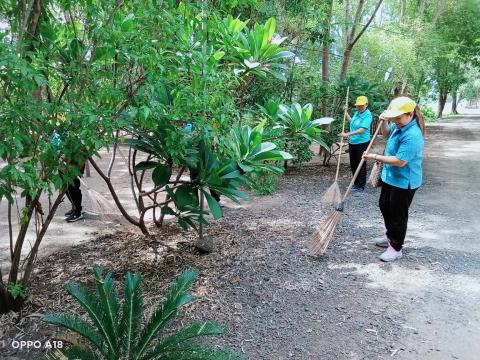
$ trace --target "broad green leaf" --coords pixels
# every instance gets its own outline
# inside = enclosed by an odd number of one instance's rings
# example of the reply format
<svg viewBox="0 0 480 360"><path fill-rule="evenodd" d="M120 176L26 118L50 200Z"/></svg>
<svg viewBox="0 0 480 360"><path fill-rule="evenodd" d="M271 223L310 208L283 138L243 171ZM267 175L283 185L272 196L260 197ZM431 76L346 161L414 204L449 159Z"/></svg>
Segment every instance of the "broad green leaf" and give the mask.
<svg viewBox="0 0 480 360"><path fill-rule="evenodd" d="M159 163L155 168L152 173L152 179L156 187L157 186L163 186L167 184L172 174L172 169L166 165Z"/></svg>
<svg viewBox="0 0 480 360"><path fill-rule="evenodd" d="M139 171L151 169L156 167L161 164L160 163L155 161L143 161L135 165L135 171Z"/></svg>
<svg viewBox="0 0 480 360"><path fill-rule="evenodd" d="M207 191L203 190L202 191L206 198L209 206L209 208L214 218L214 219L218 219L222 217L223 215L223 211L221 207L218 203Z"/></svg>

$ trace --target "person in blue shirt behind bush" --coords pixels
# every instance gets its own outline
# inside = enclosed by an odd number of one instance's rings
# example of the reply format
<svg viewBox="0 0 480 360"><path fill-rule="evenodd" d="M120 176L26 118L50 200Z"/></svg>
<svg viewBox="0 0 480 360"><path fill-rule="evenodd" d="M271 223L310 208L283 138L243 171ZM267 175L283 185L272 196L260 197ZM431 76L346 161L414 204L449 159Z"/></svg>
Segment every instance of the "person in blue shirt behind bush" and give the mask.
<svg viewBox="0 0 480 360"><path fill-rule="evenodd" d="M367 160L374 160L383 164L381 176L382 187L379 202L379 206L383 217L386 230L385 236L375 240L375 245L388 248L379 258L383 261L393 261L402 257L402 251L407 229L409 207L416 191L422 184L422 169L425 129L424 119L419 107L413 100L407 97L399 97L391 101L388 109L381 114L379 118L384 119L382 126L382 132L387 141L384 155L371 153L362 155ZM391 120L390 125L385 119Z"/></svg>
<svg viewBox="0 0 480 360"><path fill-rule="evenodd" d="M350 166L353 175L355 173L361 161L363 154L366 150L370 141L371 133L372 114L368 109L368 100L366 96L359 96L356 100L355 105L357 110L351 118L346 109L346 118L350 123L350 132L343 132L339 135L350 139L349 140L349 148ZM353 189L354 193L359 194L363 193L366 182L366 164L364 163L356 180L355 181Z"/></svg>

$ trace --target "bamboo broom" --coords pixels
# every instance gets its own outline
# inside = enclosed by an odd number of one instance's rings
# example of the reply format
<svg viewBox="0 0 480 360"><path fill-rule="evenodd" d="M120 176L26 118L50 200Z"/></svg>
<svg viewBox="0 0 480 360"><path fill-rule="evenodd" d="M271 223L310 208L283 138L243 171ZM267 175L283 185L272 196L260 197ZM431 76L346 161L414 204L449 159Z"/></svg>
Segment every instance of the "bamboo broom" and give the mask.
<svg viewBox="0 0 480 360"><path fill-rule="evenodd" d="M340 147L340 152L337 161L337 167L336 172L335 179L334 183L330 186L321 199L321 204L338 204L341 200L341 194L340 189L338 183L338 179L341 161L341 157L343 149L344 143L344 138L345 137L341 136ZM346 108L348 107L349 93L349 87L347 87L345 106L342 128L342 134L345 130L346 114Z"/></svg>
<svg viewBox="0 0 480 360"><path fill-rule="evenodd" d="M87 185L86 182L79 178L81 185L87 190L87 194L97 215L100 216L101 221L110 221L118 219L118 215L116 215L115 207L102 195L98 192Z"/></svg>
<svg viewBox="0 0 480 360"><path fill-rule="evenodd" d="M345 204L350 194L355 181L365 161L363 157L359 164L341 201L337 204L335 209L323 222L316 230L311 241L309 248L311 255L320 255L324 253L335 232L337 226L342 218ZM381 118L378 126L365 152L369 153L372 146L378 134L383 122Z"/></svg>

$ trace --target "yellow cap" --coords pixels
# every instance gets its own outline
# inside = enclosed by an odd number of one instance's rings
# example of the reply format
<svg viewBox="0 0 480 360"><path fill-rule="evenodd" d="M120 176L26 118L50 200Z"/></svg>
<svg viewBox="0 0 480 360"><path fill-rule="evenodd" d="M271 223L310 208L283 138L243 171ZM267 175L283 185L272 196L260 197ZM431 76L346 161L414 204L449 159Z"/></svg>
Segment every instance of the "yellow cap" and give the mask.
<svg viewBox="0 0 480 360"><path fill-rule="evenodd" d="M388 108L381 115L381 117L390 118L394 118L403 114L413 112L417 104L411 99L407 97L399 97L392 100Z"/></svg>
<svg viewBox="0 0 480 360"><path fill-rule="evenodd" d="M355 106L360 106L369 104L368 103L368 98L365 96L360 96L356 98Z"/></svg>

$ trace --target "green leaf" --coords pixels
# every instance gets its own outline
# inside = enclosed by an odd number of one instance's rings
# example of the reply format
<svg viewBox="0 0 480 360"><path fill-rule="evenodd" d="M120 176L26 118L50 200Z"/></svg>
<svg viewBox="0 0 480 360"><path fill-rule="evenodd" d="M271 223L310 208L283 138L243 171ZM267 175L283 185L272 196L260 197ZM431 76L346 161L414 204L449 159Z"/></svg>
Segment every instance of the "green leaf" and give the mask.
<svg viewBox="0 0 480 360"><path fill-rule="evenodd" d="M152 179L156 187L157 186L163 186L167 184L171 177L172 173L172 169L166 165L159 163L155 168L152 173Z"/></svg>
<svg viewBox="0 0 480 360"><path fill-rule="evenodd" d="M123 32L131 32L133 29L134 31L134 22L135 16L132 12L131 14L127 15L123 21L121 27Z"/></svg>
<svg viewBox="0 0 480 360"><path fill-rule="evenodd" d="M215 52L213 56L216 61L217 59L217 61L221 59L225 56L225 52L223 51L219 51Z"/></svg>
<svg viewBox="0 0 480 360"><path fill-rule="evenodd" d="M154 161L143 161L135 165L135 171L139 171L151 169L156 167L161 163Z"/></svg>
<svg viewBox="0 0 480 360"><path fill-rule="evenodd" d="M222 217L223 215L223 211L221 207L217 201L216 201L207 191L203 190L202 191L206 198L209 206L209 208L214 218L214 219L218 219Z"/></svg>
<svg viewBox="0 0 480 360"><path fill-rule="evenodd" d="M167 215L176 215L175 211L169 207L167 206L169 205L166 205L161 208L161 213Z"/></svg>
<svg viewBox="0 0 480 360"><path fill-rule="evenodd" d="M178 209L184 211L189 206L194 207L198 207L199 201L197 196L196 191L190 184L185 184L178 187L175 191L174 202Z"/></svg>
<svg viewBox="0 0 480 360"><path fill-rule="evenodd" d="M287 82L287 80L286 76L282 73L275 71L271 71L271 70L267 72L277 79L283 81L283 82Z"/></svg>
<svg viewBox="0 0 480 360"><path fill-rule="evenodd" d="M276 27L276 23L275 18L271 17L273 18L269 18L265 24L265 28L267 36L268 39L272 38L273 34L274 35Z"/></svg>

